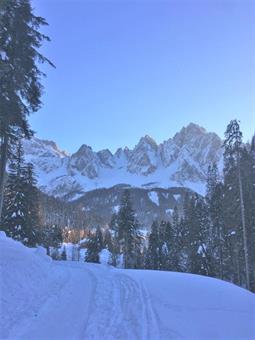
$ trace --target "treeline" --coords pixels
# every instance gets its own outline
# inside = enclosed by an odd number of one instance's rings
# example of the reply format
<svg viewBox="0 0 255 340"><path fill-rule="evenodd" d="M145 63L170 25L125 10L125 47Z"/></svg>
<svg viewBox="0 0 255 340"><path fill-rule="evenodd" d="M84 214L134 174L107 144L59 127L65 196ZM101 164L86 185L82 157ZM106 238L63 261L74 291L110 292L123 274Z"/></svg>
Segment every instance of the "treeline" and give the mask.
<svg viewBox="0 0 255 340"><path fill-rule="evenodd" d="M208 167L207 188L207 195L203 197L196 194L186 197L183 215L179 215L177 208L174 209L171 223L163 221L159 222L155 221L151 227L151 231L147 240L140 232L139 223L135 218L135 214L132 208L128 191L123 196L118 214L114 214L107 235L107 242L103 242L104 237L99 229L96 233L90 236L86 245L88 249L87 261L99 262L98 254L105 246L112 255L110 260L112 265L120 265L126 268L137 268L176 271L205 275L229 281L246 288L255 291L255 136L250 144L243 145L242 136L238 122L234 119L228 126L225 134L224 149L224 163L223 176L220 176L216 163Z"/></svg>
<svg viewBox="0 0 255 340"><path fill-rule="evenodd" d="M79 233L79 230L86 230L89 225L89 221L87 216L84 210L74 207L72 203L61 200L61 199L50 196L40 191L39 194L39 201L41 218L44 225L57 225L62 229L66 228L74 230L77 229L77 233Z"/></svg>
<svg viewBox="0 0 255 340"><path fill-rule="evenodd" d="M40 245L44 246L55 259L66 259L65 250L60 254L56 251L50 252L50 249L59 248L64 241L79 244L78 248L86 247L86 255L85 260L91 262L100 262L100 254L103 249L108 250L109 259L108 263L117 267L165 270L191 273L212 276L232 282L254 291L255 285L255 136L249 144L243 144L239 123L235 120L230 122L225 133L224 150L224 161L223 176L220 175L216 164L211 164L208 169L207 184L207 192L205 197L195 194L186 196L181 215L177 208L174 209L171 222L162 221L153 223L148 237L142 232L130 199L130 195L128 190L124 192L118 213L113 215L108 229L98 227L95 231L90 232L85 228L78 229L62 228L54 224L44 224L42 217L42 211L40 207L40 194L37 188L32 164L25 163L21 142L17 141L12 147L12 157L9 162L7 182L5 188L1 228L6 234L30 247ZM65 211L66 220L69 212ZM85 242L79 242L83 237Z"/></svg>
<svg viewBox="0 0 255 340"><path fill-rule="evenodd" d="M1 222L1 230L5 231L7 235L29 247L34 247L42 244L45 248L60 246L63 240L63 229L55 225L44 224L43 225L39 199L40 193L36 186L36 181L33 169L33 165L24 161L23 151L21 142L19 141L12 147L13 155L9 163L7 181L4 192L4 198Z"/></svg>

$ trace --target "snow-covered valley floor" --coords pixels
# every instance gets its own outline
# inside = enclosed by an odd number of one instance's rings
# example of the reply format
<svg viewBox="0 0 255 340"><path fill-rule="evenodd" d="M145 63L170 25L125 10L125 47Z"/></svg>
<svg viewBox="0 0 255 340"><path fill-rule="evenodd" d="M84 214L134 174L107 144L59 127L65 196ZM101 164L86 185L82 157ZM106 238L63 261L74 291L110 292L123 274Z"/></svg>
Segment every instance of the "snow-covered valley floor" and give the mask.
<svg viewBox="0 0 255 340"><path fill-rule="evenodd" d="M103 265L64 261L53 262L43 253L42 249L29 249L0 234L0 245L1 286L0 295L0 338L34 340L45 339L49 340L76 339L154 339L255 339L255 295L234 285L217 280L190 274L137 270L124 270L116 269Z"/></svg>

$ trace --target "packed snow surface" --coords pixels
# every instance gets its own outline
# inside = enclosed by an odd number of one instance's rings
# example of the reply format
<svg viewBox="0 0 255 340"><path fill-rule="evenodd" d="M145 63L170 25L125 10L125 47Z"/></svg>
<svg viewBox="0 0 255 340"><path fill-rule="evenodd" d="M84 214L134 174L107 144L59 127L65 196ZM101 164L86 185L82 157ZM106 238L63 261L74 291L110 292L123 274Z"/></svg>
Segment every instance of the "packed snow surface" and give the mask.
<svg viewBox="0 0 255 340"><path fill-rule="evenodd" d="M153 271L115 269L105 264L98 265L69 261L51 261L42 249L29 249L20 244L6 237L1 233L0 238L1 291L0 298L1 315L0 320L0 339L6 339L86 339L186 339L255 339L255 295L234 285L214 279L188 274Z"/></svg>

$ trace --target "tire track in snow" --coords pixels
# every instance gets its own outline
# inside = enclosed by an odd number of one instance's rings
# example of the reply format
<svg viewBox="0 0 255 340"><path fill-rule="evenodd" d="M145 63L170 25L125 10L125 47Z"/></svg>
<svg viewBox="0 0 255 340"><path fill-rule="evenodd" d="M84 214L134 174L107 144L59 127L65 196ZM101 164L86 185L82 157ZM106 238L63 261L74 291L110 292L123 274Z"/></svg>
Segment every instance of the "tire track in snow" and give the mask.
<svg viewBox="0 0 255 340"><path fill-rule="evenodd" d="M159 320L158 316L154 310L151 300L151 298L146 287L144 286L143 282L140 282L140 289L142 297L142 303L144 307L144 312L146 315L145 320L146 318L147 324L146 322L147 326L146 332L145 339L150 339L154 340L156 339L160 339Z"/></svg>
<svg viewBox="0 0 255 340"><path fill-rule="evenodd" d="M143 284L134 280L127 275L119 272L113 269L100 267L93 267L92 274L96 280L95 296L91 304L91 314L88 319L86 328L84 334L84 338L89 339L103 339L108 340L123 339L127 340L140 339L151 339L155 340L160 338L158 328L158 321L152 306L149 295Z"/></svg>

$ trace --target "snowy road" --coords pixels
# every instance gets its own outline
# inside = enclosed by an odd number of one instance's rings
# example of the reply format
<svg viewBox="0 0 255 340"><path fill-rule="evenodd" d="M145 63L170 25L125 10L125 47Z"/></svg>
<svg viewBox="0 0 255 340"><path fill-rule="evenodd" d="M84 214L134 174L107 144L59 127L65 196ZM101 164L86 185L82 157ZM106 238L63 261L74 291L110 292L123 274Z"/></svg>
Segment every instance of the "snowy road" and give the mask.
<svg viewBox="0 0 255 340"><path fill-rule="evenodd" d="M95 298L91 310L91 314L88 321L88 325L84 334L86 339L91 339L95 338L100 339L159 339L156 317L150 303L150 299L147 292L143 286L131 278L120 271L100 266L95 266L91 272L94 277L96 285Z"/></svg>
<svg viewBox="0 0 255 340"><path fill-rule="evenodd" d="M176 279L168 281L169 274L149 271L132 271L118 270L107 266L72 262L53 262L56 277L62 278L49 294L46 300L33 316L16 325L8 337L11 339L42 340L87 339L103 339L108 340L127 339L178 339L182 338L197 339L252 339L254 332L253 326L254 316L242 306L240 310L234 308L235 302L231 305L220 300L225 296L225 291L219 291L208 297L208 288L202 285L195 288L196 293L192 295L192 287L194 280L205 281L210 287L210 283L221 282L217 280L210 280L197 276L187 276L190 281L190 291L186 289L188 282L182 279L182 274L172 273L182 280L176 285ZM241 329L239 323L240 317L244 317L251 328ZM203 301L197 302L198 291ZM225 329L216 326L224 322ZM160 274L163 279L159 284L158 278ZM152 300L149 290L155 294ZM211 300L209 308L206 298ZM240 331L243 336L237 336Z"/></svg>
<svg viewBox="0 0 255 340"><path fill-rule="evenodd" d="M14 327L9 337L17 339L109 339L155 339L159 338L157 322L148 294L144 287L136 281L119 271L111 268L97 265L72 262L60 262L55 264L59 272L64 270L65 278L65 282L61 283L53 296L49 295L47 300L33 317Z"/></svg>

